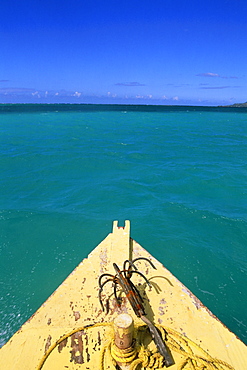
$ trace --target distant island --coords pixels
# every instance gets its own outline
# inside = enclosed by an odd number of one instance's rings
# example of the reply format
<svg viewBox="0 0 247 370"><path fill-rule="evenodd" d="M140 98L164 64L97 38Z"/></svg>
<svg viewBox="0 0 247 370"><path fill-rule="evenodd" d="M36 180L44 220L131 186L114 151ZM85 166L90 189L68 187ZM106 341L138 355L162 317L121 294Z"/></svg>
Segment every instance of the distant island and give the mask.
<svg viewBox="0 0 247 370"><path fill-rule="evenodd" d="M236 103L232 105L221 106L224 107L234 107L238 108L241 107L239 108L246 107L247 109L247 102L243 103Z"/></svg>

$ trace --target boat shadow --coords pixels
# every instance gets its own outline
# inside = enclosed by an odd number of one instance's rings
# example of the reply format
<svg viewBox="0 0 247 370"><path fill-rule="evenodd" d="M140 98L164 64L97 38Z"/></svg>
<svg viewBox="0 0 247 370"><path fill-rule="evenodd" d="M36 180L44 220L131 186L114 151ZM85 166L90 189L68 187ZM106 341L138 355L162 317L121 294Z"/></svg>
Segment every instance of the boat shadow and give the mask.
<svg viewBox="0 0 247 370"><path fill-rule="evenodd" d="M154 325L160 334L161 337L161 335L160 330L156 326L157 314L155 315L152 305L152 302L148 296L148 295L147 291L148 287L147 281L142 284L138 284L137 288L142 298L145 311L147 319ZM153 288L158 295L164 293L164 290L160 287L158 283L157 283L151 280L159 278L166 280L167 283L172 287L173 287L173 285L169 279L163 276L157 275L158 276L153 276L148 280L149 282L149 291ZM145 339L145 345L148 346L153 340L151 333L149 331L148 327L144 325L143 327L146 335L142 335L142 339L146 338ZM166 348L169 354L171 362L169 366L170 366L175 363L174 359L170 350L166 345ZM162 296L160 301L164 300L164 296ZM164 331L166 336L168 336L167 335L166 331ZM167 337L164 341L166 342ZM157 305L157 301L156 300L156 305Z"/></svg>
<svg viewBox="0 0 247 370"><path fill-rule="evenodd" d="M172 288L173 286L172 282L169 279L165 277L160 275L156 275L148 279L148 281L150 285L148 287L147 281L142 284L138 284L138 290L140 294L143 299L145 310L147 317L150 321L154 323L154 318L155 316L154 312L152 308L152 303L148 297L147 290L148 289L150 290L149 291L153 288L158 295L164 293L164 290L162 289L161 288L157 282L153 281L155 279L161 279L166 280L167 284L168 283ZM164 297L160 298L164 300Z"/></svg>

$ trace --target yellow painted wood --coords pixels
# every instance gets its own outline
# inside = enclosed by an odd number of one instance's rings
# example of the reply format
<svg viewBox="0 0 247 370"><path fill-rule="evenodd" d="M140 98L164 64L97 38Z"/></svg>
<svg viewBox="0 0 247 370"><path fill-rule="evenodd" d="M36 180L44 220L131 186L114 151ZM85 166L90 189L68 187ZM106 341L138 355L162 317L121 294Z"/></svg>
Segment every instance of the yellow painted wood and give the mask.
<svg viewBox="0 0 247 370"><path fill-rule="evenodd" d="M0 369L9 370L33 370L37 369L45 353L62 336L68 334L68 338L54 348L43 365L41 370L72 369L100 369L99 362L100 352L111 336L112 331L110 327L95 327L86 329L69 336L73 330L96 323L111 323L118 314L125 312L133 317L135 325L143 325L142 321L136 317L128 302L124 298L121 308L117 307L113 294L112 283L106 284L103 294L103 300L105 305L106 298L112 295L109 304L109 313L103 312L98 299L98 277L105 272L114 274L112 263L116 262L121 269L124 260L139 257L145 257L151 260L158 270L154 270L145 260L136 262L139 271L146 275L152 284L151 290L140 276L133 274L132 280L138 287L144 298L144 303L148 318L154 322L173 329L186 336L206 350L212 356L227 362L233 366L235 370L247 370L247 347L227 328L179 281L158 261L137 243L130 238L130 224L127 220L124 228L119 228L116 221L113 225L113 230L78 266L38 310L0 350ZM176 370L183 356L172 352L175 362L169 369ZM106 369L114 369L110 362L107 363Z"/></svg>

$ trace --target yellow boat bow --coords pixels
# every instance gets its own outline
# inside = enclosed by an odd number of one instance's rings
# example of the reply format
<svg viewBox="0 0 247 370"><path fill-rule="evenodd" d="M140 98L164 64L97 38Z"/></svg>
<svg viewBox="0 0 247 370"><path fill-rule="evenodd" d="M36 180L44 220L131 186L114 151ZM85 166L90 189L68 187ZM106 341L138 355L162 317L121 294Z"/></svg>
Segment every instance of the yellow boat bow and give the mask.
<svg viewBox="0 0 247 370"><path fill-rule="evenodd" d="M37 311L0 350L0 368L4 370L19 370L106 369L165 368L164 361L158 352L146 325L134 312L124 293L121 294L121 306L114 297L112 282L105 284L102 293L102 304L108 308L108 312L102 310L99 300L99 276L105 273L114 275L113 262L122 267L124 261L143 257L151 261L156 270L145 260L136 262L138 269L149 281L151 288L139 273L133 274L131 280L140 293L148 320L155 324L167 346L173 360L168 369L174 370L185 369L224 369L247 370L247 347L226 327L178 280L157 260L130 237L130 222L126 221L124 227L118 227L118 223L114 221L113 230L77 267ZM133 337L132 346L127 350L116 347L114 340L114 324L121 313L131 324L119 329L118 335L125 335L130 325Z"/></svg>

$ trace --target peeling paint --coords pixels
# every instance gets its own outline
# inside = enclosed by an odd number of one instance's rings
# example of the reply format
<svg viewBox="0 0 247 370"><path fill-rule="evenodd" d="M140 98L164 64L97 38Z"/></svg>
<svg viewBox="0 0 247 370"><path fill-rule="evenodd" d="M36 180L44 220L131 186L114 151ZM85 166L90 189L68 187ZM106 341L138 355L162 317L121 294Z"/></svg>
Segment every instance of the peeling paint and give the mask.
<svg viewBox="0 0 247 370"><path fill-rule="evenodd" d="M86 346L88 346L88 335L84 333L82 333L86 335L85 336Z"/></svg>
<svg viewBox="0 0 247 370"><path fill-rule="evenodd" d="M189 295L189 296L192 300L192 302L196 308L197 309L202 309L200 308L204 307L202 303L198 298L193 295L193 293L186 288L184 288L186 287L182 288L182 291L188 295Z"/></svg>
<svg viewBox="0 0 247 370"><path fill-rule="evenodd" d="M79 320L81 316L79 311L73 311L73 313L75 317L75 321Z"/></svg>
<svg viewBox="0 0 247 370"><path fill-rule="evenodd" d="M70 361L75 363L78 364L82 364L84 363L83 352L83 345L82 336L82 332L77 332L71 336L71 344L72 350L70 351L71 353L71 359Z"/></svg>
<svg viewBox="0 0 247 370"><path fill-rule="evenodd" d="M101 269L100 273L104 273L102 272L106 269L103 268L107 265L107 249L103 249L105 250L101 250L99 257L100 257L100 262L101 260L100 265Z"/></svg>
<svg viewBox="0 0 247 370"><path fill-rule="evenodd" d="M159 309L159 313L160 315L164 315L165 313L163 307L160 306Z"/></svg>
<svg viewBox="0 0 247 370"><path fill-rule="evenodd" d="M87 357L87 362L91 361L90 360L90 355L88 347L87 347L85 351L86 351Z"/></svg>
<svg viewBox="0 0 247 370"><path fill-rule="evenodd" d="M101 346L101 338L99 330L98 333L98 345Z"/></svg>
<svg viewBox="0 0 247 370"><path fill-rule="evenodd" d="M68 338L64 339L58 346L58 351L60 354L62 350L65 346L66 347L68 340Z"/></svg>
<svg viewBox="0 0 247 370"><path fill-rule="evenodd" d="M49 335L46 342L45 347L45 354L47 352L51 344L51 339L52 339L51 335Z"/></svg>

